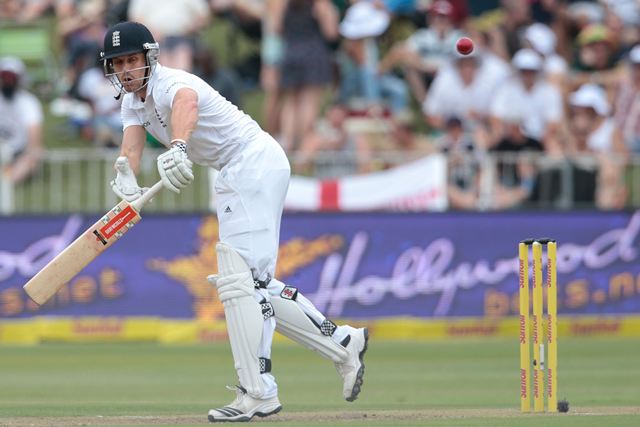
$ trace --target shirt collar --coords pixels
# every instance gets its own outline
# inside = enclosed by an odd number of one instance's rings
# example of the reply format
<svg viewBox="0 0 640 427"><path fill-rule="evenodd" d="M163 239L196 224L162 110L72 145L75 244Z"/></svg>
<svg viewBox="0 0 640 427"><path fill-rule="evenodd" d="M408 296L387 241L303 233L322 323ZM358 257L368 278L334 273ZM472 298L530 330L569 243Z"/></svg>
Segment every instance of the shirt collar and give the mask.
<svg viewBox="0 0 640 427"><path fill-rule="evenodd" d="M155 67L153 69L151 77L147 86L147 97L151 96L152 92L152 90L159 77L158 76L162 69L163 68L160 63L156 63Z"/></svg>

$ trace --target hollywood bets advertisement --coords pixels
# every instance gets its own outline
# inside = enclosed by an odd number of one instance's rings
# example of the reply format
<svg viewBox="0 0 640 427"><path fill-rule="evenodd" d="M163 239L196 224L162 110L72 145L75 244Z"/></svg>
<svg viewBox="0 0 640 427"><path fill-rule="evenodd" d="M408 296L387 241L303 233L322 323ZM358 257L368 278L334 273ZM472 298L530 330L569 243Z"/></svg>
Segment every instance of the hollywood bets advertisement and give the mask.
<svg viewBox="0 0 640 427"><path fill-rule="evenodd" d="M511 316L518 312L518 243L522 238L549 237L557 240L558 301L560 314L640 314L640 212L580 212L560 213L506 212L481 214L457 213L285 214L283 221L276 276L289 285L296 287L329 316L367 321L382 318L409 317L418 319ZM173 319L223 320L223 311L214 287L205 278L216 271L215 244L218 238L218 225L215 216L148 216L89 265L44 306L38 308L24 293L22 286L48 262L94 222L94 218L73 215L66 217L5 217L0 220L0 319L21 319L37 316L149 316Z"/></svg>

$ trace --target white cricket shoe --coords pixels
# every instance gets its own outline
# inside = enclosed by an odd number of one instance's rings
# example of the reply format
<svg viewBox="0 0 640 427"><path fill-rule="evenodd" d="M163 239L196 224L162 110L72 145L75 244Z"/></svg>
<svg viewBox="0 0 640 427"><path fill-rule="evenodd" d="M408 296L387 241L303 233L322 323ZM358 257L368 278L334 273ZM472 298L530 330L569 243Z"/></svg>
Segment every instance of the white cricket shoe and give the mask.
<svg viewBox="0 0 640 427"><path fill-rule="evenodd" d="M210 410L208 414L208 420L211 422L246 422L251 420L253 416L264 417L278 413L282 408L277 396L269 399L256 399L247 394L245 389L240 386L232 387L227 387L229 390L236 391L236 399L228 405L224 407Z"/></svg>
<svg viewBox="0 0 640 427"><path fill-rule="evenodd" d="M364 370L364 355L367 349L368 341L368 328L362 328L358 329L348 326L351 330L350 334L350 338L345 347L348 351L349 355L348 359L342 363L335 363L336 368L343 380L343 394L345 399L350 402L356 400L363 384Z"/></svg>

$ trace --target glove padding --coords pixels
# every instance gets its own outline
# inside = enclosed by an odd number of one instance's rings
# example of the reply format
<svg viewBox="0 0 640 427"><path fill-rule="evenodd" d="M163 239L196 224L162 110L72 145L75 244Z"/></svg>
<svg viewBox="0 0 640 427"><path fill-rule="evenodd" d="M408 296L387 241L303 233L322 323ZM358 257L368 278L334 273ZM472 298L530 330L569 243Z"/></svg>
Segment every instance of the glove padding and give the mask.
<svg viewBox="0 0 640 427"><path fill-rule="evenodd" d="M175 144L172 148L157 157L157 165L160 176L163 182L164 186L177 193L188 185L195 179L192 170L193 164L187 157L185 144Z"/></svg>
<svg viewBox="0 0 640 427"><path fill-rule="evenodd" d="M117 177L110 182L112 190L119 198L127 201L128 202L133 202L143 195L148 189L147 187L142 188L138 185L136 177L129 164L128 158L124 156L117 157L115 164L115 168L117 172L116 176Z"/></svg>

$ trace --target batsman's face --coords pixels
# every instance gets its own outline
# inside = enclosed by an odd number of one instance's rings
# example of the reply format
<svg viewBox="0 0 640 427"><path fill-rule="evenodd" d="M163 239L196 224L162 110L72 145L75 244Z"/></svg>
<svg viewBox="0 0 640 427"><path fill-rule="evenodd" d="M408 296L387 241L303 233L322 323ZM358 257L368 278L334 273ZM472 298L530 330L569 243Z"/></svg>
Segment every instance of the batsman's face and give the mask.
<svg viewBox="0 0 640 427"><path fill-rule="evenodd" d="M128 92L137 92L145 84L145 76L147 67L145 54L141 53L132 54L113 58L113 68L124 89Z"/></svg>

